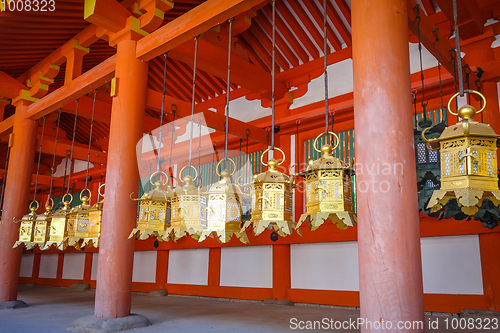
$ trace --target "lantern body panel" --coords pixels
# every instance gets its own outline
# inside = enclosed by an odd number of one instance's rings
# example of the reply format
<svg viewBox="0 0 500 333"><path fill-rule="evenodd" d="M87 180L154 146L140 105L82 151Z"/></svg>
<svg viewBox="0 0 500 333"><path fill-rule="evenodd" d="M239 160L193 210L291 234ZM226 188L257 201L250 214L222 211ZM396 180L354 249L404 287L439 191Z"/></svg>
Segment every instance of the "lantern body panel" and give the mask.
<svg viewBox="0 0 500 333"><path fill-rule="evenodd" d="M38 215L36 219L34 233L34 242L38 244L41 249L50 238L50 234L49 236L52 214L50 213L46 213L44 214Z"/></svg>
<svg viewBox="0 0 500 333"><path fill-rule="evenodd" d="M466 187L487 190L498 190L497 166L496 139L489 139L478 137L465 137L458 139L444 140L440 142L442 172L441 189L453 189Z"/></svg>
<svg viewBox="0 0 500 333"><path fill-rule="evenodd" d="M170 207L171 205L169 201L161 200L154 200L140 200L140 207L138 225L138 229L146 229L158 231L165 231L170 225L170 214L171 216Z"/></svg>
<svg viewBox="0 0 500 333"><path fill-rule="evenodd" d="M88 238L98 238L100 237L100 233L102 220L102 202L99 202L94 205L89 211L89 225Z"/></svg>
<svg viewBox="0 0 500 333"><path fill-rule="evenodd" d="M26 218L23 217L20 223L19 236L19 241L21 242L28 243L33 242L34 233L33 230L34 223L34 219L28 218L24 219Z"/></svg>

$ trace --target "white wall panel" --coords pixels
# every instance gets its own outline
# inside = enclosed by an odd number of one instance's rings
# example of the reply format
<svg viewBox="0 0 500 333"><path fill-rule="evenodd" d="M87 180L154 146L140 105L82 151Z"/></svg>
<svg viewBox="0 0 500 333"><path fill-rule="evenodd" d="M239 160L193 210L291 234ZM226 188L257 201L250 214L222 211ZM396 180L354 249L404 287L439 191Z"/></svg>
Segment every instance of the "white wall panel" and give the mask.
<svg viewBox="0 0 500 333"><path fill-rule="evenodd" d="M188 249L184 250L169 250L169 261L167 282L174 284L208 285L208 271L209 249Z"/></svg>
<svg viewBox="0 0 500 333"><path fill-rule="evenodd" d="M154 283L156 280L156 271L157 251L138 251L134 253L133 277L132 282L145 282Z"/></svg>
<svg viewBox="0 0 500 333"><path fill-rule="evenodd" d="M65 253L64 256L63 266L63 270L62 279L70 279L83 280L84 273L85 259L85 253Z"/></svg>
<svg viewBox="0 0 500 333"><path fill-rule="evenodd" d="M421 238L424 293L453 294L472 294L483 295L483 290L481 264L479 244L479 240L477 235L465 235L461 236L431 237Z"/></svg>
<svg viewBox="0 0 500 333"><path fill-rule="evenodd" d="M58 254L42 254L41 257L40 264L39 277L42 278L57 278L57 274Z"/></svg>
<svg viewBox="0 0 500 333"><path fill-rule="evenodd" d="M331 243L303 244L297 244L291 245L291 288L302 289L336 290L359 291L358 251L357 242L333 242Z"/></svg>
<svg viewBox="0 0 500 333"><path fill-rule="evenodd" d="M96 280L97 278L98 259L98 253L93 253L92 262L91 279L92 280Z"/></svg>
<svg viewBox="0 0 500 333"><path fill-rule="evenodd" d="M23 254L22 256L20 273L20 277L32 277L33 266L34 262L34 254Z"/></svg>
<svg viewBox="0 0 500 333"><path fill-rule="evenodd" d="M272 246L248 246L243 247L229 247L221 249L221 265L220 286L250 287L267 288L272 288L272 275L273 269L272 250Z"/></svg>

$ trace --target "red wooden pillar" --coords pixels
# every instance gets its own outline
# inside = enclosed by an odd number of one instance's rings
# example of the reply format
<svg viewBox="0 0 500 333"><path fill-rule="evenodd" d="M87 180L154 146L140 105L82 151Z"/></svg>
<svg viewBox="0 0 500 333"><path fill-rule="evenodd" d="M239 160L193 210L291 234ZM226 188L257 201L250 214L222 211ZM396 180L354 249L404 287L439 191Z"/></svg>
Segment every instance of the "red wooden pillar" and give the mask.
<svg viewBox="0 0 500 333"><path fill-rule="evenodd" d="M27 213L29 196L33 170L33 163L35 152L37 126L35 121L25 118L28 107L27 102L21 100L17 102L13 128L13 142L10 153L5 191L5 197L1 221L0 234L0 302L13 301L17 299L19 277L22 252L22 247L12 248L18 238L19 224L13 222L13 216L18 218Z"/></svg>
<svg viewBox="0 0 500 333"><path fill-rule="evenodd" d="M411 112L411 99L407 4L407 0L352 0L353 61L354 81L354 106L357 185L359 272L361 318L376 325L362 325L361 332L409 332L395 328L398 321L424 321L423 289L414 148ZM393 323L393 330L377 325L383 321ZM425 332L423 328L410 330L414 332Z"/></svg>
<svg viewBox="0 0 500 333"><path fill-rule="evenodd" d="M142 135L146 98L148 67L147 63L136 59L136 41L127 40L119 43L117 49L116 71L117 85L117 95L113 99L111 117L106 179L106 199L104 203L98 266L95 308L95 317L115 318L124 317L130 315L132 276L134 252L134 239L128 239L129 234L136 224L137 205L130 198L130 194L137 191L139 184L139 173L137 164L136 147Z"/></svg>

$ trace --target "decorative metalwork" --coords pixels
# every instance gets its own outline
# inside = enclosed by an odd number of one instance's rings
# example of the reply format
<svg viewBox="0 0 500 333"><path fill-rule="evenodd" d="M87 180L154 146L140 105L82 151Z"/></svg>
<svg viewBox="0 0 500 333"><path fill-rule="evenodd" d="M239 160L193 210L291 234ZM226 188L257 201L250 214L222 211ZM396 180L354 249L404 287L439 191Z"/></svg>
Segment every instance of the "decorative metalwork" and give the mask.
<svg viewBox="0 0 500 333"><path fill-rule="evenodd" d="M476 214L484 199L489 199L496 206L500 205L500 193L498 185L497 164L497 147L500 146L499 137L489 125L477 122L470 118L486 109L486 98L480 93L473 90L465 90L465 92L478 94L484 101L483 107L478 111L470 105L463 105L456 114L451 111L451 103L460 93L456 93L448 102L448 109L452 115L458 115L462 120L455 125L447 127L437 139L430 139L425 138L426 129L422 133L422 138L426 141L429 148L441 151L441 189L434 191L427 207L433 212L440 210L450 199L455 198L463 213L469 216Z"/></svg>
<svg viewBox="0 0 500 333"><path fill-rule="evenodd" d="M68 234L69 234L68 230L73 230L73 227L69 228L69 215L71 211L70 207L73 197L70 193L67 193L62 197L63 207L55 212L52 216L50 227L50 234L49 239L46 243L42 250L47 250L53 245L60 250L65 250L68 245L67 241L69 237ZM69 200L64 199L69 195Z"/></svg>
<svg viewBox="0 0 500 333"><path fill-rule="evenodd" d="M245 231L241 230L242 213L241 200L242 192L238 185L231 182L231 176L236 172L236 165L233 160L227 159L233 164L234 168L232 173L227 170L218 171L219 167L224 160L219 161L216 168L217 173L221 179L218 183L213 184L207 192L203 194L207 197L207 228L203 231L199 240L200 242L213 233L217 235L217 240L221 243L227 243L231 238L234 235L244 243L249 243L248 238Z"/></svg>
<svg viewBox="0 0 500 333"><path fill-rule="evenodd" d="M146 193L139 199L132 199L140 202L139 207L139 215L137 227L131 233L129 237L131 239L134 235L138 235L138 239L143 240L151 236L155 236L159 241L168 241L170 232L171 220L171 201L175 194L171 185L168 185L166 191L161 188L166 185L167 185L168 177L165 172L154 172L150 177L150 183L156 188ZM159 180L153 183L152 178L158 174L164 174L164 181L163 183Z"/></svg>
<svg viewBox="0 0 500 333"><path fill-rule="evenodd" d="M86 188L80 192L80 199L82 202L81 204L72 208L68 216L67 235L67 241L68 245L79 249L79 241L87 237L88 237L89 229L89 210L91 207L89 203L91 198L91 194L90 190ZM88 196L82 194L87 190Z"/></svg>
<svg viewBox="0 0 500 333"><path fill-rule="evenodd" d="M31 249L35 246L34 239L34 227L37 215L37 211L39 207L38 201L34 200L29 205L30 212L24 216L19 220L14 216L14 222L20 222L19 236L18 241L17 240L12 248L16 248L23 243L27 249Z"/></svg>
<svg viewBox="0 0 500 333"><path fill-rule="evenodd" d="M103 205L104 195L101 190L106 184L101 184L98 189L98 193L103 199L95 203L88 211L89 219L88 234L83 240L82 247L87 246L91 247L94 246L95 248L99 247L100 232L101 228L102 218Z"/></svg>
<svg viewBox="0 0 500 333"><path fill-rule="evenodd" d="M309 220L309 228L311 231L316 229L323 224L326 219L330 219L339 229L345 230L349 226L354 226L356 219L352 194L352 187L351 176L355 174L353 168L334 156L333 157L332 151L337 148L340 142L338 136L334 133L329 131L327 134L331 135L338 141L333 148L330 144L324 144L319 151L317 147L317 142L326 133L321 133L314 141L313 146L316 151L323 154L318 160L309 160L308 166L305 171L297 174L305 179L306 185L306 213L302 214L296 226L297 230L306 220Z"/></svg>
<svg viewBox="0 0 500 333"><path fill-rule="evenodd" d="M183 186L177 186L175 190L176 196L171 197L171 238L175 241L189 234L194 239L199 240L202 233L207 226L207 198L202 194L203 190L193 185L198 175L197 169L190 165L182 168L179 173L179 177L187 167L189 167L195 170L195 177L186 174L182 179Z"/></svg>
<svg viewBox="0 0 500 333"><path fill-rule="evenodd" d="M33 242L41 249L45 248L45 244L49 241L50 235L49 235L52 217L52 212L54 204L53 199L49 198L46 203L46 211L42 214L37 215L35 222Z"/></svg>
<svg viewBox="0 0 500 333"><path fill-rule="evenodd" d="M294 184L295 177L287 175L278 171L276 167L284 162L286 157L283 151L278 148L274 148L283 154L283 160L279 163L273 158L267 162L268 170L262 173L254 175L254 178L251 184L252 202L252 208L251 219L244 224L242 231L253 225L253 233L257 235L261 234L270 224L274 228L279 235L283 237L290 235L295 227L295 223L293 220L292 190L298 186ZM261 163L265 165L262 158L270 148L269 148L261 155ZM300 234L300 229L296 231Z"/></svg>

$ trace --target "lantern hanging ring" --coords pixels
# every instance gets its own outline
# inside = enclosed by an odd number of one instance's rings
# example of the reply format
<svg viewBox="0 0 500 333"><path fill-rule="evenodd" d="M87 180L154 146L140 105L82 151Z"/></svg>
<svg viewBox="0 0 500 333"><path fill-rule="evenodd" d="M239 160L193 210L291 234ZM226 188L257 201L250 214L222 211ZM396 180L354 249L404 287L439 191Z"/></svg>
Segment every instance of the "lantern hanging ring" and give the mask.
<svg viewBox="0 0 500 333"><path fill-rule="evenodd" d="M317 148L317 143L319 139L320 138L325 135L331 135L335 137L337 142L332 149L333 150L334 150L339 146L340 142L338 135L333 132L329 131L326 133L320 133L316 138L313 144L314 149L318 152L321 153L321 150Z"/></svg>
<svg viewBox="0 0 500 333"><path fill-rule="evenodd" d="M66 193L62 198L62 200L64 204L69 204L67 205L71 204L72 200L73 202L73 197L71 193ZM65 200L66 196L69 196L70 198L70 200L68 201Z"/></svg>
<svg viewBox="0 0 500 333"><path fill-rule="evenodd" d="M179 175L180 176L184 170L188 167L192 168L195 172L195 176L192 181L195 181L196 180L198 176L198 172L196 168L194 166L190 165L187 165L185 166L180 170Z"/></svg>
<svg viewBox="0 0 500 333"><path fill-rule="evenodd" d="M230 173L231 177L236 172L236 168L237 168L235 163L232 159L228 158L222 158L218 163L216 167L216 172L219 177L221 177L221 175L219 171L219 167L224 160L226 160L230 161L234 168L231 168L234 170Z"/></svg>
<svg viewBox="0 0 500 333"><path fill-rule="evenodd" d="M476 111L476 115L477 114L481 112L485 109L486 105L486 99L484 95L478 91L474 90L464 90L464 93L472 93L476 94L480 96L484 102L483 106L482 107L479 111ZM450 99L448 103L448 110L452 115L457 116L458 116L458 113L455 113L451 111L451 103L454 99L460 95L460 92L455 93Z"/></svg>
<svg viewBox="0 0 500 333"><path fill-rule="evenodd" d="M281 162L276 165L280 165L284 163L286 158L286 156L284 152L280 148L276 147L274 147L274 150L277 150L281 152L283 156L283 158ZM271 150L271 148L267 148L262 154L260 160L263 165L266 165L263 160L263 157L266 153L267 152Z"/></svg>
<svg viewBox="0 0 500 333"><path fill-rule="evenodd" d="M105 188L105 184L101 184L98 189L98 194L102 197L104 197L104 193L101 192L101 190L104 186Z"/></svg>
<svg viewBox="0 0 500 333"><path fill-rule="evenodd" d="M54 202L52 198L50 198L48 199L47 200L45 204L45 208L48 210L49 207L51 211L54 205Z"/></svg>
<svg viewBox="0 0 500 333"><path fill-rule="evenodd" d="M162 186L165 186L168 182L168 176L165 172L161 171L155 171L150 177L150 182L153 186L155 185L152 180L153 176L157 175L158 174L163 174L165 177L164 182L161 182ZM106 184L102 184L101 186L105 185ZM102 196L104 196L103 194Z"/></svg>
<svg viewBox="0 0 500 333"><path fill-rule="evenodd" d="M91 197L91 191L87 188L83 189L80 193L80 199L82 202L84 197L83 194L86 190L88 193L88 201L90 201Z"/></svg>
<svg viewBox="0 0 500 333"><path fill-rule="evenodd" d="M423 140L427 143L426 145L429 150L437 150L441 149L439 147L435 148L434 149L431 145L431 143L439 141L438 140L437 138L431 139L427 139L425 136L425 132L430 129L430 127L426 127L422 132L421 136Z"/></svg>
<svg viewBox="0 0 500 333"><path fill-rule="evenodd" d="M34 200L30 203L29 208L30 210L34 212L38 210L39 206L39 204L37 200ZM34 209L32 206L35 202L36 206Z"/></svg>

